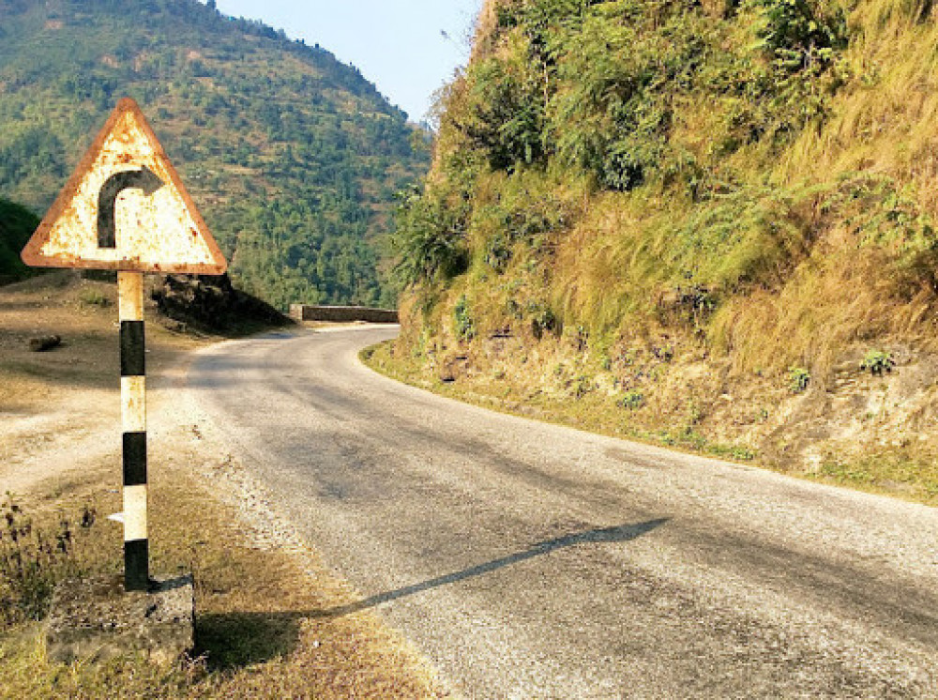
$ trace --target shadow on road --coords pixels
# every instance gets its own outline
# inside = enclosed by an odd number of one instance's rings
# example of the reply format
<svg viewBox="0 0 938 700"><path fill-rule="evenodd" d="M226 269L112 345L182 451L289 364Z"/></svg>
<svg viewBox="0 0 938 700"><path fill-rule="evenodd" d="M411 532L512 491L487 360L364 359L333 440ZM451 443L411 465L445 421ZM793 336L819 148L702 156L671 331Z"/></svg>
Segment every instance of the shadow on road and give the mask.
<svg viewBox="0 0 938 700"><path fill-rule="evenodd" d="M331 608L297 611L262 613L236 613L207 616L198 622L199 651L207 654L210 665L216 668L229 668L243 666L264 661L292 650L298 641L301 621L305 619L330 619L355 613L436 588L453 584L490 573L559 550L580 545L629 542L649 533L668 522L665 518L640 523L593 530L564 536L535 544L527 550L408 586L377 594L356 602Z"/></svg>
<svg viewBox="0 0 938 700"><path fill-rule="evenodd" d="M562 549L578 545L596 543L624 543L638 538L656 529L666 523L669 519L658 519L642 523L599 529L568 535L533 545L530 549L459 571L419 583L378 594L357 602L321 611L319 615L334 617L353 613L439 587L456 583L493 572L500 569Z"/></svg>

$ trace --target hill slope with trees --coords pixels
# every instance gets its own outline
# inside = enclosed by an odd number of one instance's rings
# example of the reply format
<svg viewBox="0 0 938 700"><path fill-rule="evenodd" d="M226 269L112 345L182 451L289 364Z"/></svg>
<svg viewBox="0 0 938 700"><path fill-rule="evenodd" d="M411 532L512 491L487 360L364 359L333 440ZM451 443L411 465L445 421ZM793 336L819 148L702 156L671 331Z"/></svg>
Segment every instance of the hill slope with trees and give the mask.
<svg viewBox="0 0 938 700"><path fill-rule="evenodd" d="M282 308L290 302L388 304L395 294L380 266L395 193L427 170L422 135L354 68L339 62L326 50L291 41L283 34L257 22L230 18L194 0L0 0L0 194L41 214L46 210L119 99L127 94L139 102L230 261L233 279L240 287Z"/></svg>
<svg viewBox="0 0 938 700"><path fill-rule="evenodd" d="M20 259L20 252L26 244L39 223L39 219L25 207L0 198L0 285L6 281L15 281L28 275L29 270Z"/></svg>
<svg viewBox="0 0 938 700"><path fill-rule="evenodd" d="M814 476L881 486L930 498L938 493L938 432L931 417L938 415L938 245L935 177L938 148L938 24L932 2L891 0L488 0L481 16L471 64L445 93L432 173L400 207L397 270L410 286L402 307L405 326L394 357L415 361L423 375L510 402L524 402L612 432L749 459Z"/></svg>

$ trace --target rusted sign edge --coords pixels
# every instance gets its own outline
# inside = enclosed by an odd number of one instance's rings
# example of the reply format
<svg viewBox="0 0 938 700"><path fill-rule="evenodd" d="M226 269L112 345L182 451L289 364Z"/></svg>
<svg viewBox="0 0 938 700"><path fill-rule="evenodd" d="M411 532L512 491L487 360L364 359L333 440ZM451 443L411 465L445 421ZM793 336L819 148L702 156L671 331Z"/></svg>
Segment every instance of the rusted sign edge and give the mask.
<svg viewBox="0 0 938 700"><path fill-rule="evenodd" d="M220 275L227 270L227 262L205 222L138 104L131 97L124 97L118 104L112 113L21 253L21 258L25 264L35 267L44 267L197 274ZM210 264L188 264L183 262L163 264L145 264L131 258L112 261L91 261L65 256L50 258L43 255L41 250L49 238L51 230L75 196L81 183L93 166L101 152L107 139L121 118L130 112L137 121L154 151L154 157L164 166L173 186L177 189L196 226L197 232L203 239L214 262Z"/></svg>

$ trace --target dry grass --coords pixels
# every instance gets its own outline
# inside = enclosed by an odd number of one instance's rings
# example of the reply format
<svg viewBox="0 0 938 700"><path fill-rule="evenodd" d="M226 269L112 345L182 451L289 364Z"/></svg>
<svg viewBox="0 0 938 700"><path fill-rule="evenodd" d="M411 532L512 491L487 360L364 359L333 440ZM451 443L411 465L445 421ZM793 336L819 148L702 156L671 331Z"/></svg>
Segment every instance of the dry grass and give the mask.
<svg viewBox="0 0 938 700"><path fill-rule="evenodd" d="M931 465L938 446L938 373L938 26L938 13L925 0L872 0L844 7L851 40L828 77L786 97L779 119L786 120L803 108L802 101L837 86L829 100L797 134L755 138L740 129L750 117L771 131L764 98L729 90L677 89L667 95L673 114L668 140L694 154L701 169L691 187L654 181L627 192L603 191L552 158L545 167L496 172L457 167L470 149L445 119L439 141L452 163L438 157L431 179L437 185L471 175L472 212L466 237L472 260L467 274L405 293L401 339L373 356L377 369L426 388L491 407L604 432L712 454L751 458L780 471L935 504L938 478ZM715 29L730 54L754 41L755 6L745 6ZM477 35L476 61L499 48L494 43L496 0L486 3ZM860 368L863 356L871 352L904 358L890 377L871 377ZM545 210L550 225L533 235L517 222ZM449 107L457 117L466 113L464 80ZM717 74L727 69L718 52L703 58ZM731 64L742 73L723 77L746 80L746 65ZM558 91L574 88L561 76ZM460 333L470 318L474 334Z"/></svg>
<svg viewBox="0 0 938 700"><path fill-rule="evenodd" d="M359 697L392 698L440 697L443 693L428 667L408 644L371 613L335 614L329 612L358 599L348 585L323 568L309 552L305 557L249 542L250 529L230 506L221 506L207 484L174 465L155 464L152 486L152 569L157 572L194 571L197 585L197 657L166 670L153 667L143 659L130 657L103 664L77 662L67 666L48 662L37 625L27 625L0 633L0 698L183 697L252 698L310 697L337 698ZM91 503L101 515L119 510L118 496L106 481L61 484L62 494L34 505L46 514L80 503ZM84 567L95 572L119 571L121 537L118 525L99 521L79 552Z"/></svg>
<svg viewBox="0 0 938 700"><path fill-rule="evenodd" d="M799 267L779 291L756 290L750 296L734 299L716 314L709 334L715 349L731 357L737 372L754 371L761 368L782 369L793 365L810 366L817 377L824 376L841 356L845 348L909 330L909 316L916 310L898 304L891 283L878 276L884 264L875 250L868 250L846 256L842 251L818 252Z"/></svg>
<svg viewBox="0 0 938 700"><path fill-rule="evenodd" d="M626 317L632 317L647 305L649 295L658 292L668 272L657 255L658 242L650 235L648 209L636 198L628 200L614 195L605 195L592 203L586 217L558 246L553 302L563 313L564 318L575 319L596 333L615 332Z"/></svg>
<svg viewBox="0 0 938 700"><path fill-rule="evenodd" d="M938 204L938 23L929 3L903 0L875 0L846 8L851 41L842 58L844 83L832 97L824 124L805 127L793 143L774 147L770 139L744 145L725 157L713 153L728 125L724 104L708 104L713 95L677 97L672 139L694 152L710 168L699 200L661 186L621 193L599 192L575 181L575 173L556 167L474 175L474 212L468 231L473 263L468 279L458 279L450 290L434 291L438 307L428 317L428 335L441 333L440 346L452 345L445 334L454 302L465 294L481 333L511 325L514 332L529 321L525 309L548 306L563 325L588 329L593 342L605 347L665 331L673 336L695 337L702 332L716 358L728 356L735 371L783 370L795 362L825 372L860 341L900 339L928 350L938 339L933 269L938 263L924 256L918 269L909 266L909 249L932 247ZM529 211L552 196L565 204L568 214L551 232L547 245L535 250L516 244L506 269L493 271L486 260L486 247L508 232L504 212ZM485 3L475 41L482 55L495 30L497 1ZM879 179L888 185L853 202L846 184L864 178ZM903 204L892 215L895 224L887 239L869 233L897 196ZM729 24L733 46L751 41L751 19ZM700 309L686 309L688 291L699 296ZM439 139L451 149L463 147L451 133ZM446 177L438 163L432 178Z"/></svg>
<svg viewBox="0 0 938 700"><path fill-rule="evenodd" d="M872 0L842 6L849 26L849 43L825 75L770 98L755 92L677 86L668 92L669 144L693 154L700 171L690 168L687 180L650 179L632 191L613 192L580 180L583 174L551 157L543 168L521 166L500 172L466 166L473 153L452 124L466 115L473 72L456 87L440 136L431 182L444 189L448 180L468 189L473 210L466 227L471 263L468 273L404 293L402 335L393 348L374 353L376 368L429 389L496 408L601 431L709 453L751 458L782 471L935 504L938 478L931 465L938 448L938 186L938 13L927 0ZM743 3L729 18L718 3L707 3L710 27L725 50L702 55L703 75L743 82L759 74L746 72L767 57L754 50L743 63L723 63L723 57L754 49L758 8ZM474 61L510 49L505 28L496 32L497 0L489 1L479 24ZM870 377L860 362L870 352L904 358L889 377ZM550 225L534 233L517 223L543 210ZM554 86L561 93L583 87L561 71ZM459 333L469 318L475 334Z"/></svg>

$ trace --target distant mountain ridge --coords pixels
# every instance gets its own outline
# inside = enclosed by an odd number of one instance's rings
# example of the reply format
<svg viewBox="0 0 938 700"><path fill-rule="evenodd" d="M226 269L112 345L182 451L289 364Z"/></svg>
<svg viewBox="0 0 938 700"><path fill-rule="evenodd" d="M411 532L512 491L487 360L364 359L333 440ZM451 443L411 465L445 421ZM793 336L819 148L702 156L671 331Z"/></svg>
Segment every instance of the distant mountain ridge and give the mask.
<svg viewBox="0 0 938 700"><path fill-rule="evenodd" d="M194 0L0 0L0 195L43 213L117 102L125 94L138 100L230 261L232 274L239 286L282 308L291 302L392 304L395 292L379 268L395 193L425 172L429 162L419 132L355 68L341 63L325 49L306 46L259 22L227 17Z"/></svg>

